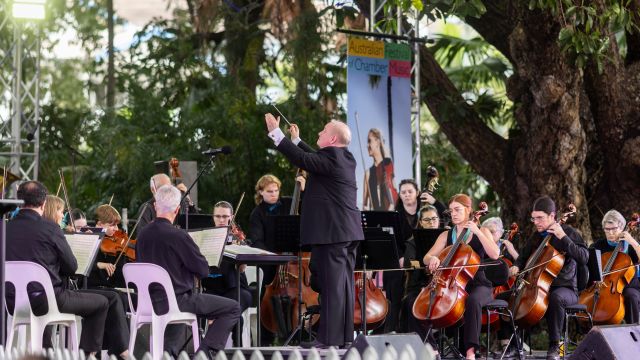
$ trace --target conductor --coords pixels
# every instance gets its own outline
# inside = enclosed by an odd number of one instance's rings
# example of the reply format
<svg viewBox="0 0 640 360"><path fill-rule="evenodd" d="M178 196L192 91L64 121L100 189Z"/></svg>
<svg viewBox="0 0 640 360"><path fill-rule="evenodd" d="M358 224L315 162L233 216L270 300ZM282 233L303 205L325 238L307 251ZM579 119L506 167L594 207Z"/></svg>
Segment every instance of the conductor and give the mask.
<svg viewBox="0 0 640 360"><path fill-rule="evenodd" d="M294 165L308 171L308 176L302 206L300 236L302 245L311 245L310 268L319 285L321 310L318 336L315 341L305 345L320 348L331 346L341 347L348 346L353 340L354 283L353 276L357 245L364 237L361 225L360 212L357 207L357 189L355 175L356 162L353 155L347 148L351 139L351 132L346 124L332 119L318 135L317 145L320 149L315 151L300 139L298 127L294 124L290 126L291 140L287 139L279 126L280 119L267 112L265 118L269 137L273 140L278 150Z"/></svg>

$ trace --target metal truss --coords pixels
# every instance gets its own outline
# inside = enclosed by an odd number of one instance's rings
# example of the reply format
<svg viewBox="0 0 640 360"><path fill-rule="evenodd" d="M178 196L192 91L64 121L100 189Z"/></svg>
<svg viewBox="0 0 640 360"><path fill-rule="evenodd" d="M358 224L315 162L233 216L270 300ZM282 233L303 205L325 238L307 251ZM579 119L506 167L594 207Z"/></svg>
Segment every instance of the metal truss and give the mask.
<svg viewBox="0 0 640 360"><path fill-rule="evenodd" d="M13 20L10 2L3 0L0 4L0 158L3 158L8 170L24 179L37 180L39 164L39 146L40 96L39 80L40 76L40 26L25 20ZM13 32L13 37L7 36Z"/></svg>

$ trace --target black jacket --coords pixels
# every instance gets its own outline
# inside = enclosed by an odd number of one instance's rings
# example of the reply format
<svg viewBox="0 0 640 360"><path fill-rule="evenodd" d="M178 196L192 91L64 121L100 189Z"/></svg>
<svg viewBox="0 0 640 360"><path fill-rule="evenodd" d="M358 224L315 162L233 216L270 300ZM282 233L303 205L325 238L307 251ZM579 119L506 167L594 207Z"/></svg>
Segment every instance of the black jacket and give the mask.
<svg viewBox="0 0 640 360"><path fill-rule="evenodd" d="M575 229L570 226L563 224L562 227L566 234L566 236L560 239L554 236L551 237L550 243L555 249L564 254L565 260L563 267L558 276L551 284L552 287L568 287L578 291L578 265L583 266L587 264L589 255L588 250L582 238ZM523 251L516 262L516 265L521 271L525 269L525 265L532 253L534 253L540 243L544 238L540 233L534 232L530 237Z"/></svg>
<svg viewBox="0 0 640 360"><path fill-rule="evenodd" d="M36 211L28 209L22 209L15 218L8 223L6 229L6 261L28 261L37 263L43 266L49 273L55 293L58 294L67 287L65 277L74 275L77 269L77 261L62 231L58 225L40 216Z"/></svg>
<svg viewBox="0 0 640 360"><path fill-rule="evenodd" d="M361 222L361 214L357 206L357 188L355 176L356 162L351 152L345 147L326 147L315 152L303 141L297 146L285 137L276 148L287 157L292 164L307 171L308 175L305 188L305 195L302 201L301 228L301 244L306 245L317 245L356 241L364 240Z"/></svg>
<svg viewBox="0 0 640 360"><path fill-rule="evenodd" d="M176 294L182 294L192 291L194 287L194 277L203 278L209 274L209 267L207 261L191 237L183 230L174 227L166 218L156 218L141 231L136 243L136 261L141 262L152 263L160 266L168 271Z"/></svg>

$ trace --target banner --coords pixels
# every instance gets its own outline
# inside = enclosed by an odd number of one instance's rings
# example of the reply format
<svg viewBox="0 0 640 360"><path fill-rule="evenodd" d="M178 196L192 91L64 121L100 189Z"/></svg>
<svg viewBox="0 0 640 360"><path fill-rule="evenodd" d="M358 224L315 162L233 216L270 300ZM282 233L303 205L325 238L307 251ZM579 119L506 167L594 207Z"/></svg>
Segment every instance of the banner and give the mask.
<svg viewBox="0 0 640 360"><path fill-rule="evenodd" d="M350 38L348 45L347 72L347 122L352 132L352 140L349 148L357 159L358 205L362 210L394 210L398 195L397 185L401 179L413 178L411 119L411 62L412 52L408 45Z"/></svg>

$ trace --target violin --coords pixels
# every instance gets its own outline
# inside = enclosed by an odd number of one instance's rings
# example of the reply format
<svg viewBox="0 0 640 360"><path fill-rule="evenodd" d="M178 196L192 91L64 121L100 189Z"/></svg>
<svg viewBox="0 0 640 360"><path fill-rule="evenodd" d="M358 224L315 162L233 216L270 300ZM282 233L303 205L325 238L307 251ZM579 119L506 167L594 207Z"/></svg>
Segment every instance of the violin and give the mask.
<svg viewBox="0 0 640 360"><path fill-rule="evenodd" d="M625 314L624 299L622 292L627 285L632 281L636 274L636 268L628 254L623 253L624 242L620 240L612 252L608 252L602 255L602 264L604 264L602 269L603 277L602 281L596 282L580 293L578 302L587 306L587 309L591 315L594 323L600 325L615 325L620 324ZM634 230L640 221L640 215L635 213L627 223L624 231Z"/></svg>
<svg viewBox="0 0 640 360"><path fill-rule="evenodd" d="M240 227L235 221L235 215L239 209L241 205L244 198L245 193L243 192L236 208L233 212L234 216L232 216L230 226L230 232L232 236L234 244L239 245L246 245L246 236Z"/></svg>
<svg viewBox="0 0 640 360"><path fill-rule="evenodd" d="M536 250L530 257L527 262L524 270L522 270L516 279L515 287L516 291L513 292L510 299L510 306L514 315L515 322L522 326L527 327L532 326L540 321L546 312L548 305L548 294L552 283L563 268L565 257L552 246L551 247L550 241L553 235L550 234L545 237ZM569 204L567 211L560 216L560 224L566 223L567 219L575 215L577 209L573 204Z"/></svg>
<svg viewBox="0 0 640 360"><path fill-rule="evenodd" d="M421 290L413 305L413 315L420 320L427 320L436 328L445 328L455 324L461 319L464 313L465 304L468 294L465 289L467 283L474 278L480 264L480 258L466 242L472 231L468 228L457 237L454 244L443 249L438 256L441 262L439 269L434 272L431 282ZM483 201L479 206L479 210L471 214L471 218L475 223L479 222L480 217L488 213L488 205Z"/></svg>
<svg viewBox="0 0 640 360"><path fill-rule="evenodd" d="M122 230L116 230L113 235L109 236L104 236L101 242L100 249L103 254L110 256L117 257L116 264L123 253L131 262L135 261L135 250L136 240L131 240L126 233Z"/></svg>
<svg viewBox="0 0 640 360"><path fill-rule="evenodd" d="M311 288L311 272L309 266L310 253L304 251L301 255L302 262L294 261L283 265L279 265L273 281L265 289L265 293L261 301L260 315L262 324L267 330L281 338L285 339L292 329L298 326L300 315L306 312L306 308L318 304L318 293ZM296 180L292 204L290 210L290 215L297 215L301 189L301 183ZM309 326L314 325L319 319L319 315L312 315ZM296 179L300 174L300 170L297 171Z"/></svg>

